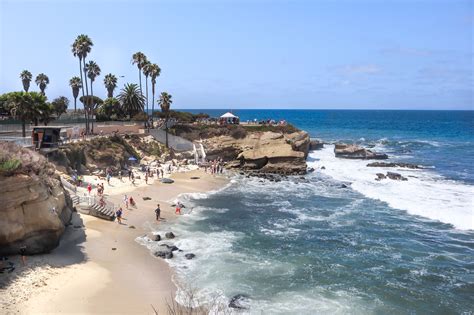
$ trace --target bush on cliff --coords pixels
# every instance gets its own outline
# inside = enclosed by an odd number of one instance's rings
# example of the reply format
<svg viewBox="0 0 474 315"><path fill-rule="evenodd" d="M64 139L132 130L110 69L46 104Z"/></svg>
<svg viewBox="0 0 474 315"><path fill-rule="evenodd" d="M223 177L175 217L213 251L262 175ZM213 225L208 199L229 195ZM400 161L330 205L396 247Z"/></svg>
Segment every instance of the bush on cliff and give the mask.
<svg viewBox="0 0 474 315"><path fill-rule="evenodd" d="M47 161L44 157L29 149L19 146L12 142L0 142L0 176L12 176L18 174L53 175L55 170L53 165Z"/></svg>

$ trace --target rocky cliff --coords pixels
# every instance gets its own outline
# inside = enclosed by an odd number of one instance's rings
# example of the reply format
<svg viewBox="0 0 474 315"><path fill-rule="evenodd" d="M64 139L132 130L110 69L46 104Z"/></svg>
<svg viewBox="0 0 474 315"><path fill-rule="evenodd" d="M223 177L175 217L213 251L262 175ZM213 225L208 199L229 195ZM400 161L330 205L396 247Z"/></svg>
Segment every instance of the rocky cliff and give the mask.
<svg viewBox="0 0 474 315"><path fill-rule="evenodd" d="M55 172L55 167L38 153L19 147L11 143L0 142L0 255L17 254L21 247L26 247L26 254L36 254L50 251L58 245L60 237L64 231L66 225L70 220L72 213L72 205L68 194L61 185L59 177Z"/></svg>
<svg viewBox="0 0 474 315"><path fill-rule="evenodd" d="M242 138L236 138L228 135L209 138L204 141L208 160L212 160L216 158L221 158L227 162L227 168L238 168L244 170L252 170L267 173L290 174L302 174L306 173L306 158L309 150L310 142L309 135L303 131L299 131L287 134L283 133L268 131L249 132Z"/></svg>

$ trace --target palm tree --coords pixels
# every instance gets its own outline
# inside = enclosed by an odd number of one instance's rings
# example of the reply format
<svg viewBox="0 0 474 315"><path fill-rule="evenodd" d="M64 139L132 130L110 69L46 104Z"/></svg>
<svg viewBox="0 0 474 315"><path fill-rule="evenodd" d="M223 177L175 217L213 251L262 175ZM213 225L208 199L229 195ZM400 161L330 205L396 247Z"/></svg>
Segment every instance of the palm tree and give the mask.
<svg viewBox="0 0 474 315"><path fill-rule="evenodd" d="M143 111L144 107L144 102L145 102L144 98L139 89L138 85L134 84L126 84L119 95L118 94L118 99L122 105L122 108L124 112L129 114L130 119L136 114Z"/></svg>
<svg viewBox="0 0 474 315"><path fill-rule="evenodd" d="M143 68L142 68L144 76L145 76L146 96L146 112L148 116L149 105L148 104L148 77L150 74L150 70L149 68L151 64L147 59L143 65Z"/></svg>
<svg viewBox="0 0 474 315"><path fill-rule="evenodd" d="M161 110L165 115L165 123L166 141L166 146L168 149L168 126L169 112L172 101L172 96L166 92L162 92L158 101L159 104L161 108Z"/></svg>
<svg viewBox="0 0 474 315"><path fill-rule="evenodd" d="M147 61L147 57L141 52L136 52L132 57L132 64L136 64L138 68L139 72L139 77L140 93L142 93L141 73L141 70Z"/></svg>
<svg viewBox="0 0 474 315"><path fill-rule="evenodd" d="M32 73L27 70L23 70L20 75L20 77L22 81L23 87L26 93L27 92L28 92L30 85L30 83L32 79Z"/></svg>
<svg viewBox="0 0 474 315"><path fill-rule="evenodd" d="M112 98L113 97L113 93L115 89L117 86L117 80L116 76L110 73L104 77L104 84L108 92L108 98Z"/></svg>
<svg viewBox="0 0 474 315"><path fill-rule="evenodd" d="M85 74L83 77L83 67L81 62L85 63L85 59L88 53L90 53L93 44L91 40L87 35L81 34L76 39L72 45L72 51L73 55L79 59L80 72L81 82L85 82L86 92L88 96L87 78ZM86 109L84 112L86 123L86 133L89 129L86 111ZM84 99L85 97L84 88L84 84L82 84L82 95ZM85 103L84 108L85 110Z"/></svg>
<svg viewBox="0 0 474 315"><path fill-rule="evenodd" d="M99 66L93 61L91 59L85 66L85 73L87 73L87 75L91 82L90 89L91 87L91 98L87 98L92 101L94 97L93 92L93 81L94 83L96 77L100 75L101 70ZM95 106L94 102L88 104L88 109L89 111L92 115L93 117L95 110ZM91 130L93 134L93 119L92 121L92 126Z"/></svg>
<svg viewBox="0 0 474 315"><path fill-rule="evenodd" d="M160 74L161 72L161 70L157 64L152 64L148 67L150 78L151 78L152 88L152 112L151 114L153 119L154 108L155 93L156 79ZM154 127L153 124L153 120L152 121L152 128Z"/></svg>
<svg viewBox="0 0 474 315"><path fill-rule="evenodd" d="M15 117L22 121L22 136L26 138L26 123L32 121L37 121L41 114L40 110L46 105L46 97L42 94L35 92L12 92L10 93L4 94L5 102L11 113Z"/></svg>
<svg viewBox="0 0 474 315"><path fill-rule="evenodd" d="M76 76L75 76L70 79L69 84L71 86L73 94L74 100L74 110L76 113L76 103L79 92L79 91L82 87L82 82L80 78Z"/></svg>
<svg viewBox="0 0 474 315"><path fill-rule="evenodd" d="M45 93L44 91L49 83L49 79L48 76L43 73L39 73L41 74L38 74L35 80L35 83L39 86L42 95L45 95Z"/></svg>

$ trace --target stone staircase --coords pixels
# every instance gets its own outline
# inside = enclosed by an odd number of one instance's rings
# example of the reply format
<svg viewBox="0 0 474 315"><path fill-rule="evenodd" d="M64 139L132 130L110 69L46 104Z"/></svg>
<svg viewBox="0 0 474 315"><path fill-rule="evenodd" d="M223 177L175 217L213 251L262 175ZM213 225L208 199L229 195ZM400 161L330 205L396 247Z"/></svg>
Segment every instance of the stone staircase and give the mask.
<svg viewBox="0 0 474 315"><path fill-rule="evenodd" d="M89 214L103 219L111 221L115 220L115 214L113 210L107 207L99 205L94 203L90 208L90 210Z"/></svg>

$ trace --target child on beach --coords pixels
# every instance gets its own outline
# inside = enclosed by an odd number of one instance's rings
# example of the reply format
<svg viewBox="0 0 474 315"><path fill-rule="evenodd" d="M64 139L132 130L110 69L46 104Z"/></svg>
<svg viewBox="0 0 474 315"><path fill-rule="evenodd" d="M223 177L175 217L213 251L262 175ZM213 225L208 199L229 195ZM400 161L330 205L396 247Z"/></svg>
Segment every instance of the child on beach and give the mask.
<svg viewBox="0 0 474 315"><path fill-rule="evenodd" d="M87 190L89 194L90 195L92 188L91 184L89 183L87 186Z"/></svg>

